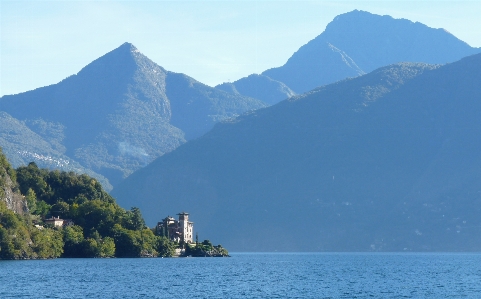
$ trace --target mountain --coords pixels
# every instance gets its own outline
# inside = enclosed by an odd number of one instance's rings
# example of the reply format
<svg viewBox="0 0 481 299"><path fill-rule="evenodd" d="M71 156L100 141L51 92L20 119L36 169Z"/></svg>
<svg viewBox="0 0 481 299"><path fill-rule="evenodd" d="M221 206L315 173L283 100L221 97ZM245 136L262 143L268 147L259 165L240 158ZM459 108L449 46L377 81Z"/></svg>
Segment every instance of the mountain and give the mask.
<svg viewBox="0 0 481 299"><path fill-rule="evenodd" d="M261 101L243 96L230 94L207 86L185 75L167 71L143 55L131 43L125 43L118 48L97 59L85 67L77 74L69 77L59 83L16 95L4 96L0 99L0 109L23 123L32 130L37 130L38 122L54 127L55 134L44 134L44 141L57 150L54 159L70 159L76 161L86 168L107 177L110 182L114 184L134 171L146 165L154 159L174 149L189 139L197 138L212 128L215 123L221 120L232 117L252 109L256 109L266 106ZM15 164L20 158L7 151L10 160ZM10 143L2 141L1 147L12 147ZM37 151L41 155L51 155L44 151Z"/></svg>
<svg viewBox="0 0 481 299"><path fill-rule="evenodd" d="M372 71L380 67L399 62L422 62L432 64L443 64L455 61L470 55L481 52L480 48L473 48L443 29L434 29L418 22L414 22L404 19L395 19L389 16L382 16L363 11L355 10L335 17L321 34L303 46L291 56L283 66L270 69L263 72L261 76L243 78L232 83L225 83L215 87L226 90L225 85L233 84L239 93L257 98L272 104L272 100L267 101L264 93L256 94L256 90L267 90L268 86L264 76L281 83L296 93L302 93L323 85L332 83L350 77L355 77ZM252 88L245 87L241 90L238 86L245 80L249 81ZM274 98L279 102L287 97L280 95ZM255 84L251 82L255 80L259 81Z"/></svg>
<svg viewBox="0 0 481 299"><path fill-rule="evenodd" d="M225 83L215 86L216 89L224 90L224 91L239 95L243 95L261 100L267 104L272 105L295 95L293 91L283 83L272 79L263 75L254 74L231 83Z"/></svg>
<svg viewBox="0 0 481 299"><path fill-rule="evenodd" d="M12 159L11 163L17 167L21 165L26 165L31 162L35 162L39 167L52 169L56 169L69 172L84 173L96 178L107 190L111 190L112 186L105 177L89 169L84 167L74 160L64 154L65 148L62 144L64 127L58 123L48 122L41 119L30 120L23 122L16 119L4 112L0 111L0 144L4 154Z"/></svg>
<svg viewBox="0 0 481 299"><path fill-rule="evenodd" d="M410 63L400 63L378 69L368 74L321 87L268 108L258 110L230 121L218 124L208 133L181 146L133 174L112 191L122 206L139 206L150 225L167 213L186 210L197 219L196 228L199 235L215 235L222 244L235 251L477 251L481 248L481 173L481 156L479 152L481 145L481 53L444 66Z"/></svg>

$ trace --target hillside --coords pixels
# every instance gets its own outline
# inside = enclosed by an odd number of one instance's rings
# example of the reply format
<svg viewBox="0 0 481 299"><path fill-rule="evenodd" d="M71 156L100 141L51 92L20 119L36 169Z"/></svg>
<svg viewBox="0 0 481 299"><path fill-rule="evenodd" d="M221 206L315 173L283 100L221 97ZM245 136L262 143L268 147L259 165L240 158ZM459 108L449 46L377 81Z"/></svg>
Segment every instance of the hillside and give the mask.
<svg viewBox="0 0 481 299"><path fill-rule="evenodd" d="M62 143L64 137L63 132L63 126L57 123L50 122L46 122L41 119L29 120L25 122L20 121L12 117L7 113L0 111L0 144L5 155L12 158L11 163L15 166L26 165L31 162L35 162L39 167L67 171L73 171L77 173L85 173L95 178L101 182L105 189L110 191L113 187L105 177L82 166L77 162L64 154L65 148Z"/></svg>
<svg viewBox="0 0 481 299"><path fill-rule="evenodd" d="M273 105L283 100L295 95L295 92L293 91L283 83L272 79L263 75L252 74L250 76L243 78L231 83L224 83L216 86L215 88L234 94L243 95L261 100L269 105Z"/></svg>
<svg viewBox="0 0 481 299"><path fill-rule="evenodd" d="M156 158L174 149L189 139L196 138L208 131L218 121L235 116L249 110L266 106L261 101L238 95L234 95L207 86L185 75L170 72L159 66L142 54L131 44L127 43L97 59L77 73L56 84L19 94L0 98L1 109L36 133L46 144L43 148L49 151L55 149L54 159L66 159L76 161L83 167L106 177L113 184L119 181ZM23 159L15 153L5 151L14 165ZM3 138L1 146L7 148L15 147ZM38 154L46 156L52 154L39 150ZM17 145L22 143L27 144L29 140L18 140ZM31 150L24 148L21 152ZM44 131L50 127L49 133Z"/></svg>
<svg viewBox="0 0 481 299"><path fill-rule="evenodd" d="M274 97L274 92L266 93L261 91L270 89L271 84L265 78L281 83L294 92L300 94L311 90L317 87L350 77L355 77L372 71L380 67L399 62L421 62L431 64L446 64L476 53L480 53L481 49L471 47L445 30L431 28L418 22L414 22L404 19L395 19L387 15L382 16L363 11L356 10L337 16L329 23L321 34L298 49L283 66L268 69L261 74L240 79L232 83L224 83L216 87L233 93L246 95L260 99L272 105L288 97L281 94ZM237 90L237 93L231 87L227 89L230 84ZM248 86L245 81L249 82Z"/></svg>
<svg viewBox="0 0 481 299"><path fill-rule="evenodd" d="M122 206L138 206L145 211L146 221L154 223L164 211L186 210L207 221L196 227L204 234L216 234L222 243L235 251L472 251L481 249L481 220L480 175L481 157L478 150L481 145L481 101L481 55L477 54L441 67L423 64L403 63L380 68L366 75L328 85L272 106L217 125L206 135L183 145L130 176L112 192Z"/></svg>

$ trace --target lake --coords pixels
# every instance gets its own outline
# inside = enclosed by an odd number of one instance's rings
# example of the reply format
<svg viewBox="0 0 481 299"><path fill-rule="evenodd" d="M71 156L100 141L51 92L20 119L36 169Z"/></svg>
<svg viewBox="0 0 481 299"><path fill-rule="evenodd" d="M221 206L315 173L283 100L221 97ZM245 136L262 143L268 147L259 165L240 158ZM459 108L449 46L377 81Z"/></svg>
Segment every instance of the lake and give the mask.
<svg viewBox="0 0 481 299"><path fill-rule="evenodd" d="M0 298L437 298L481 298L481 254L421 253L232 253L232 258L108 259L71 259L8 261L0 261Z"/></svg>

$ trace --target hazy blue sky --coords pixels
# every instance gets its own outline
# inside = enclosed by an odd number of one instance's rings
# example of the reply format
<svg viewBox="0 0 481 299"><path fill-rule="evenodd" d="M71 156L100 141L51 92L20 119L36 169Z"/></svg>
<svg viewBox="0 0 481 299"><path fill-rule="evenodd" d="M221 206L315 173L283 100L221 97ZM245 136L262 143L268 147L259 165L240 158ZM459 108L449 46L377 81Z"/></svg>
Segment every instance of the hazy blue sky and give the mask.
<svg viewBox="0 0 481 299"><path fill-rule="evenodd" d="M167 70L184 73L204 83L212 86L227 81L233 81L253 73L259 73L269 68L282 65L301 46L321 33L329 22L337 15L357 9L423 23L431 27L445 29L472 46L481 47L481 1L274 1L23 1L19 0L11 1L0 0L1 37L0 60L0 95L17 93L56 83L73 74L95 59L116 48L126 41L133 43L140 51Z"/></svg>

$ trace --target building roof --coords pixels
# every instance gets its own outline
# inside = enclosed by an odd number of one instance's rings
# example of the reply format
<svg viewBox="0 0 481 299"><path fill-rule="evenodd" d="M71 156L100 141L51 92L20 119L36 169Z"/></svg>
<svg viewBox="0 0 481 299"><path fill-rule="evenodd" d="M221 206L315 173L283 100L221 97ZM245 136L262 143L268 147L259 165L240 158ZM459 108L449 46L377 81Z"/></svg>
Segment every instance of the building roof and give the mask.
<svg viewBox="0 0 481 299"><path fill-rule="evenodd" d="M51 218L45 219L43 220L46 221L64 221L64 219L60 219L59 217L56 218L52 216Z"/></svg>

